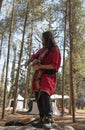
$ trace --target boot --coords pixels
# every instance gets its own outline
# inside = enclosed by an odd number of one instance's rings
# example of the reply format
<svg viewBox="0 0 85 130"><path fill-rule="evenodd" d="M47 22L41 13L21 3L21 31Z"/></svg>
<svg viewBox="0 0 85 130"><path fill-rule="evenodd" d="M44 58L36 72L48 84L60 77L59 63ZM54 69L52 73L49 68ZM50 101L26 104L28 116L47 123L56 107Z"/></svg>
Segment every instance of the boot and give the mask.
<svg viewBox="0 0 85 130"><path fill-rule="evenodd" d="M42 128L44 120L44 118L38 118L38 119L32 122L32 126L36 127L37 128Z"/></svg>
<svg viewBox="0 0 85 130"><path fill-rule="evenodd" d="M42 127L48 129L52 129L53 128L53 124L54 122L52 118L46 117L45 116L44 122Z"/></svg>
<svg viewBox="0 0 85 130"><path fill-rule="evenodd" d="M32 123L32 124L36 124L40 122L41 120L41 118L39 118L35 119Z"/></svg>

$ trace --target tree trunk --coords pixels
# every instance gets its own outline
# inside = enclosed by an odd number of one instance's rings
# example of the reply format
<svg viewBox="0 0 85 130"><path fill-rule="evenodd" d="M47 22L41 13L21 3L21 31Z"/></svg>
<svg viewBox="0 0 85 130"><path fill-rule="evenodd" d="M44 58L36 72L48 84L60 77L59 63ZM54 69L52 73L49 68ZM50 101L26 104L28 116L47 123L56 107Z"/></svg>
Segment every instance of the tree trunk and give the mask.
<svg viewBox="0 0 85 130"><path fill-rule="evenodd" d="M0 12L1 10L3 0L0 0Z"/></svg>
<svg viewBox="0 0 85 130"><path fill-rule="evenodd" d="M74 104L74 92L73 83L73 79L72 66L73 68L72 64L73 60L71 59L73 59L72 55L73 47L73 43L72 30L72 16L71 12L72 14L71 5L71 0L69 0L69 35L70 49L70 94L71 108L72 112L73 122L75 122L75 111L74 107L75 109Z"/></svg>
<svg viewBox="0 0 85 130"><path fill-rule="evenodd" d="M29 87L29 83L30 77L31 68L30 65L27 69L27 73L26 82L25 92L24 99L23 107L25 108L27 103L27 93L28 95L27 87ZM31 53L32 49L31 51L32 46L32 42L33 30L33 20L34 16L33 18L34 14L34 6L31 7L33 8L32 13L31 27L30 39L28 51L29 51L29 58L31 55ZM34 3L32 4L34 5Z"/></svg>
<svg viewBox="0 0 85 130"><path fill-rule="evenodd" d="M7 57L6 70L6 75L5 80L4 91L3 98L3 102L2 115L2 120L4 118L5 114L5 110L6 96L7 85L8 77L8 69L9 63L10 49L10 43L12 34L13 24L14 10L14 6L15 0L13 2L12 15L11 16L10 27L10 31L8 43L8 50Z"/></svg>
<svg viewBox="0 0 85 130"><path fill-rule="evenodd" d="M0 57L1 59L2 49L3 39L4 33L2 33L1 43L0 48Z"/></svg>
<svg viewBox="0 0 85 130"><path fill-rule="evenodd" d="M66 7L64 20L65 20L64 33L64 39L63 52L63 61L62 74L62 115L63 117L64 109L64 88L65 82L64 84L65 78L65 72L64 74L65 70L65 53L66 39L66 29L67 15L67 4L66 2Z"/></svg>
<svg viewBox="0 0 85 130"><path fill-rule="evenodd" d="M28 11L29 3L28 1L27 8L25 18L23 30L23 34L22 38L21 47L19 59L18 63L18 67L16 76L15 85L14 99L13 109L12 113L15 114L16 113L16 109L17 99L16 101L17 97L18 83L20 70L21 62L22 55L23 53L24 39L26 27L28 15Z"/></svg>
<svg viewBox="0 0 85 130"><path fill-rule="evenodd" d="M13 59L11 71L11 83L10 90L8 96L8 104L10 100L10 99L14 97L13 93L14 95L14 90L15 84L14 86L15 76L15 67L16 63L15 65L16 61L16 46L14 46L13 49L14 57L13 55L14 58Z"/></svg>

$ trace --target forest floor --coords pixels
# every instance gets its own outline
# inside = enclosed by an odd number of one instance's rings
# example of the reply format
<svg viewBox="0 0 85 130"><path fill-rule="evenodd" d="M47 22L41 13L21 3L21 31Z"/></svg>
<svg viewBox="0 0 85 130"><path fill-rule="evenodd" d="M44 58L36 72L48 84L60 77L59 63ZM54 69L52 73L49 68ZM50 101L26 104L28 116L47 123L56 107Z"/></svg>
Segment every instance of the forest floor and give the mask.
<svg viewBox="0 0 85 130"><path fill-rule="evenodd" d="M72 116L68 114L68 112L66 109L63 116L58 116L54 115L54 119L57 124L62 127L66 125L74 126L74 127L78 126L78 125L83 123L84 125L85 123L85 110L76 110L75 117L76 121L75 119L75 123L73 123L72 118ZM6 110L5 113L5 118L3 119L0 118L0 125L0 126L4 126L4 124L8 121L12 120L13 119L18 119L22 120L28 118L29 122L30 121L33 119L38 117L38 115L29 115L27 112L23 111L17 111L16 114L11 114L12 111L10 111ZM0 116L1 118L2 114L2 111L0 108Z"/></svg>

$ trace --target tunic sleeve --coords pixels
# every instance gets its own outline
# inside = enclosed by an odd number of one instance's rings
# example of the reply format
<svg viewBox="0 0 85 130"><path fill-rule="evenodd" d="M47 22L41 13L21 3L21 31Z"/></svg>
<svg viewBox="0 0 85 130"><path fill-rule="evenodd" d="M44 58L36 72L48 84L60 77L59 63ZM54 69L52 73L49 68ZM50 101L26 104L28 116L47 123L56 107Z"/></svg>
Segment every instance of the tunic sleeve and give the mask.
<svg viewBox="0 0 85 130"><path fill-rule="evenodd" d="M39 50L34 54L32 54L32 58L35 59L37 59L43 51L43 48L42 48Z"/></svg>
<svg viewBox="0 0 85 130"><path fill-rule="evenodd" d="M56 48L52 50L50 57L51 61L51 65L53 66L56 71L58 71L59 68L61 63L61 56L60 52L58 48Z"/></svg>

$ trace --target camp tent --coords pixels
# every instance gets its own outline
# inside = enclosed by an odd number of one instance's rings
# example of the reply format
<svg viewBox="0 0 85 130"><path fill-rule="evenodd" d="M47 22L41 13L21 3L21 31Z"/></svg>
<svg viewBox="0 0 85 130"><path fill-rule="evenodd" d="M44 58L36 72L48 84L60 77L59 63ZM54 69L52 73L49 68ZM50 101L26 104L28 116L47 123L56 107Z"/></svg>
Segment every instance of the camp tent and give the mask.
<svg viewBox="0 0 85 130"><path fill-rule="evenodd" d="M39 111L38 110L36 101L33 101L32 110L28 112L30 113L28 114L39 114ZM59 115L60 117L61 114L57 107L55 102L52 102L52 107L54 116L55 115Z"/></svg>
<svg viewBox="0 0 85 130"><path fill-rule="evenodd" d="M24 98L19 94L18 93L17 100L16 110L22 110L23 108L23 104ZM14 99L10 99L8 107L7 106L6 110L9 110L13 108L13 105Z"/></svg>
<svg viewBox="0 0 85 130"><path fill-rule="evenodd" d="M54 94L51 96L52 106L54 116L55 115L59 115L60 117L61 113L58 109L57 104L56 106L57 102L56 104L57 99L62 99L62 95ZM35 98L31 98L30 100L32 103L32 109L27 111L30 113L28 114L39 114L38 107L37 109L37 104L35 100ZM69 99L69 96L68 95L64 95L64 99Z"/></svg>

